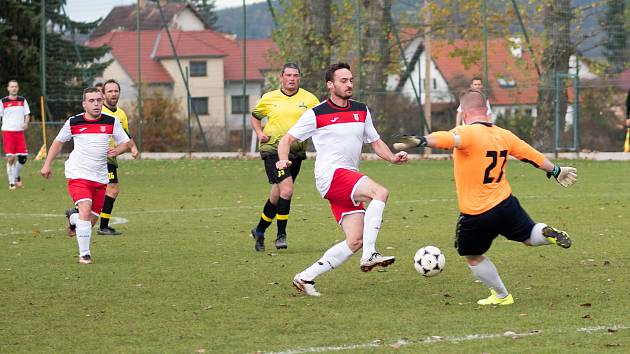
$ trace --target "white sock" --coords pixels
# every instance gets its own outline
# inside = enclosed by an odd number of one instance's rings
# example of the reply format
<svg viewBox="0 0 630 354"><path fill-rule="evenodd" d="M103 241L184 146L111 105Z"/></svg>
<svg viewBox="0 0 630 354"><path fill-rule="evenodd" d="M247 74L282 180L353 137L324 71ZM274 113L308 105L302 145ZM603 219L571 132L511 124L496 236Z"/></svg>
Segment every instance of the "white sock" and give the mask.
<svg viewBox="0 0 630 354"><path fill-rule="evenodd" d="M468 265L475 277L482 282L485 286L494 290L497 294L497 298L503 298L509 295L509 293L505 287L502 281L494 264L487 257L481 262L475 266Z"/></svg>
<svg viewBox="0 0 630 354"><path fill-rule="evenodd" d="M321 258L312 265L299 274L302 280L312 281L317 277L329 271L338 267L354 254L347 244L345 240L327 250Z"/></svg>
<svg viewBox="0 0 630 354"><path fill-rule="evenodd" d="M529 243L533 246L547 245L551 244L547 238L543 235L542 231L547 225L543 223L537 223L532 229L530 235Z"/></svg>
<svg viewBox="0 0 630 354"><path fill-rule="evenodd" d="M77 225L78 217L79 217L79 213L74 213L70 215L69 219L69 223L73 225Z"/></svg>
<svg viewBox="0 0 630 354"><path fill-rule="evenodd" d="M80 256L90 255L90 242L92 229L92 225L90 221L78 219L76 221L76 236L79 248Z"/></svg>
<svg viewBox="0 0 630 354"><path fill-rule="evenodd" d="M381 226L385 203L378 200L372 200L366 209L364 217L363 244L363 249L362 258L365 259L370 257L376 251L375 246L376 240Z"/></svg>
<svg viewBox="0 0 630 354"><path fill-rule="evenodd" d="M15 184L16 178L15 171L16 171L15 167L16 163L15 163L12 165L8 163L7 164L7 169L6 167L8 179L9 184Z"/></svg>

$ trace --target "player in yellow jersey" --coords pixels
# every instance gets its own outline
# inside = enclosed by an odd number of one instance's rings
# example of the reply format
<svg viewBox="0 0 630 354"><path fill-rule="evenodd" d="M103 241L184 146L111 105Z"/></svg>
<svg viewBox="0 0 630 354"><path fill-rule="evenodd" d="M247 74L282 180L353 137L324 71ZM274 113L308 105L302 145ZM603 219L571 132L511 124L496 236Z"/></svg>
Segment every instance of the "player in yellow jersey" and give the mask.
<svg viewBox="0 0 630 354"><path fill-rule="evenodd" d="M319 103L318 99L310 92L299 87L300 79L300 69L296 64L288 63L282 67L280 75L281 88L264 94L257 104L252 114L251 123L259 141L259 150L264 163L265 169L271 188L268 199L265 204L258 225L250 231L255 241L255 250L261 252L265 250L264 241L264 233L275 217L277 221L277 237L275 243L276 249L287 249L286 228L288 220L293 189L293 184L299 173L302 160L306 159L306 150L307 142L297 142L291 146L290 159L293 163L290 168L279 170L275 167L278 160L277 148L279 141L296 122L303 113ZM263 129L261 121L265 116L268 120Z"/></svg>
<svg viewBox="0 0 630 354"><path fill-rule="evenodd" d="M490 289L491 295L476 302L481 305L509 305L515 302L503 283L495 266L485 254L489 249L494 239L500 234L513 241L521 242L529 246L555 244L563 248L569 248L572 242L567 233L541 223L534 223L513 195L505 174L508 157L512 156L547 172L548 177L553 176L564 188L573 185L577 178L577 170L572 167L560 167L551 162L542 154L507 130L498 127L491 123L487 113L486 99L481 92L470 91L461 98L465 126L460 126L450 131L439 131L423 137L405 137L393 146L397 149L404 149L417 146L445 149L453 149L454 171L459 208L461 213L457 224L455 246L460 256L464 256L474 276Z"/></svg>
<svg viewBox="0 0 630 354"><path fill-rule="evenodd" d="M101 219L100 226L97 232L100 235L121 235L122 233L109 226L109 222L115 201L119 193L119 184L117 171L118 165L116 158L108 158L107 165L109 182L107 186L104 204L100 215ZM114 116L119 120L125 131L129 135L128 121L127 116L123 109L117 106L120 96L120 85L116 80L111 79L104 82L102 90L105 99L103 105L102 112ZM132 138L129 142L132 157L135 158L138 156L138 149ZM110 146L114 143L110 139Z"/></svg>

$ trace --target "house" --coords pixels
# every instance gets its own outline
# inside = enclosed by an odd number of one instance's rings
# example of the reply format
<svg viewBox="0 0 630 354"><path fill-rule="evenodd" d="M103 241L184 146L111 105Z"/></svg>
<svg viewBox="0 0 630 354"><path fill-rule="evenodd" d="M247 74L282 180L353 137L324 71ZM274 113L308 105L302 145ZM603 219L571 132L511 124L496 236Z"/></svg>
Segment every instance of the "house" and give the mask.
<svg viewBox="0 0 630 354"><path fill-rule="evenodd" d="M198 31L210 28L203 19L189 3L167 3L162 5L162 13L169 29L187 31ZM88 40L92 41L109 33L115 31L136 31L137 19L137 7L134 3L133 5L117 6L113 8L110 12L90 35ZM144 0L140 0L140 15L141 31L152 30L159 30L163 29L162 18L157 4L149 4Z"/></svg>
<svg viewBox="0 0 630 354"><path fill-rule="evenodd" d="M538 93L538 76L529 51L522 44L520 38L495 38L488 40L488 82L484 83L488 92L489 99L495 116L510 114L520 111L535 118ZM477 51L482 56L482 43L459 40L453 41L433 40L431 50L431 63L430 72L432 80L431 104L449 102L454 106L458 105L458 97L468 88L472 77L483 77L482 57L475 63L465 63L455 53L467 50ZM420 62L421 88L424 92L425 54L422 45L422 38L407 34L408 39L404 52L408 61L418 58L413 62L413 70L402 83L399 74L388 78L388 88L392 90L397 89L408 97L415 97L410 80L418 87L418 64ZM586 64L580 61L579 76L581 80L596 78ZM575 74L575 57L571 57L569 74Z"/></svg>

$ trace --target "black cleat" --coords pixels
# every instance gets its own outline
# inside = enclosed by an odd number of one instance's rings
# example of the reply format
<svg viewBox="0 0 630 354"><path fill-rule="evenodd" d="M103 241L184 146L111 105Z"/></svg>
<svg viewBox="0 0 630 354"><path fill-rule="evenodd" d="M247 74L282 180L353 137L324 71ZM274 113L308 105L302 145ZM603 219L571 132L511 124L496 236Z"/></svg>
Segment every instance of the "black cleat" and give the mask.
<svg viewBox="0 0 630 354"><path fill-rule="evenodd" d="M69 237L72 237L76 235L76 225L71 224L69 219L72 214L78 213L78 210L75 207L68 209L65 211L65 215L68 220L67 233Z"/></svg>
<svg viewBox="0 0 630 354"><path fill-rule="evenodd" d="M114 236L122 235L122 233L118 231L113 228L108 226L108 227L103 228L99 228L97 231L97 234L101 235L105 235Z"/></svg>
<svg viewBox="0 0 630 354"><path fill-rule="evenodd" d="M275 247L278 249L287 249L286 235L284 234L278 234L275 243Z"/></svg>
<svg viewBox="0 0 630 354"><path fill-rule="evenodd" d="M555 244L563 248L571 248L572 242L569 236L566 232L559 230L549 226L546 226L542 231L543 236L552 244Z"/></svg>
<svg viewBox="0 0 630 354"><path fill-rule="evenodd" d="M264 233L258 233L255 228L251 230L251 234L252 236L255 240L255 250L259 252L263 252L265 251L264 240Z"/></svg>

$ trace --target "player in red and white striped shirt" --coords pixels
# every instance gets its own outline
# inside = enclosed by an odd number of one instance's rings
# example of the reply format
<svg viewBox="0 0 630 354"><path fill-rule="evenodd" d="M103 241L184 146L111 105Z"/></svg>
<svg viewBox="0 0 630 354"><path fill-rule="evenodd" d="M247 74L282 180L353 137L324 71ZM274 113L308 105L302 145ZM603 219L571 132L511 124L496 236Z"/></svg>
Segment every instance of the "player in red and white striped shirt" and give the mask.
<svg viewBox="0 0 630 354"><path fill-rule="evenodd" d="M9 190L14 190L18 187L22 187L22 183L20 173L26 162L28 153L24 133L28 126L30 118L30 110L26 100L23 96L18 96L19 86L17 80L9 80L7 88L9 95L1 99L0 114L2 118L2 134L4 149L7 161L7 173L9 184Z"/></svg>
<svg viewBox="0 0 630 354"><path fill-rule="evenodd" d="M75 228L79 248L81 264L91 264L90 242L92 227L97 221L103 205L108 179L107 172L107 157L114 157L129 149L128 143L129 139L121 124L115 117L101 113L103 102L103 94L96 88L92 87L84 90L82 106L86 111L68 119L50 147L48 155L41 170L42 177L49 179L52 175L51 164L57 154L61 151L63 144L71 139L74 139L74 148L65 164L65 176L68 180L68 190L78 210L78 213L67 213L69 220L69 230ZM114 148L109 147L110 136L118 145Z"/></svg>

